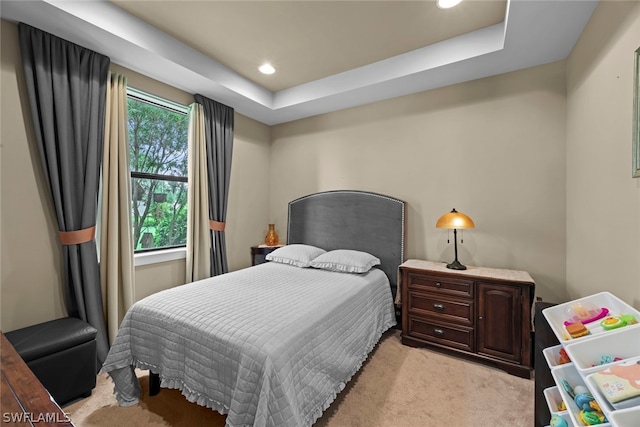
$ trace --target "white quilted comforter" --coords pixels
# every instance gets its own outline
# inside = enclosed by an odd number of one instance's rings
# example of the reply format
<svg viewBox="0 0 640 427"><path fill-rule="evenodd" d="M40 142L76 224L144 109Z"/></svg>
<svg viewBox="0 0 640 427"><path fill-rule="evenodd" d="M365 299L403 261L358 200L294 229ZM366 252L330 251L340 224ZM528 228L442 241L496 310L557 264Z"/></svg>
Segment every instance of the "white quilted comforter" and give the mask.
<svg viewBox="0 0 640 427"><path fill-rule="evenodd" d="M110 374L115 384L115 393L121 406L133 405L139 401L140 387L133 368L148 369L160 375L162 387L180 389L189 400L227 414L227 426L310 426L317 420L363 363L384 332L396 323L389 281L382 271L375 269L365 274L352 274L297 267L271 262L160 292L138 302L128 311L102 369Z"/></svg>

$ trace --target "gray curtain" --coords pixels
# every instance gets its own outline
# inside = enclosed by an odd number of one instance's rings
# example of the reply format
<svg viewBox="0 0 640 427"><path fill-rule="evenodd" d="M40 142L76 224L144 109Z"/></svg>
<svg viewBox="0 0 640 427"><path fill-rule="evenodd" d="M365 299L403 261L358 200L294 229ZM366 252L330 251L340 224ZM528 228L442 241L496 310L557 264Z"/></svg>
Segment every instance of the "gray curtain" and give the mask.
<svg viewBox="0 0 640 427"><path fill-rule="evenodd" d="M214 276L228 272L228 267L226 251L225 228L230 177L233 146L234 126L234 109L200 95L196 93L195 101L203 106L204 114L209 197L209 215L211 234L211 275Z"/></svg>
<svg viewBox="0 0 640 427"><path fill-rule="evenodd" d="M35 135L54 204L59 228L63 256L66 306L69 316L80 318L98 329L97 340L98 370L107 356L108 344L102 306L102 301L95 235L100 168L103 154L104 126L107 79L110 62L109 58L24 24L19 23L20 45Z"/></svg>

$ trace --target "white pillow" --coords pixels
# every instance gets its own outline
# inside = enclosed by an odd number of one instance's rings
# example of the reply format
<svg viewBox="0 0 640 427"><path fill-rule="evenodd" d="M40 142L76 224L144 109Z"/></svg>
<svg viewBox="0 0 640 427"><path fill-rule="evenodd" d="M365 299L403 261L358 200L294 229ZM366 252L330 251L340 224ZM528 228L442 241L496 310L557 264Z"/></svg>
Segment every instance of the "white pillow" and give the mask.
<svg viewBox="0 0 640 427"><path fill-rule="evenodd" d="M360 251L340 249L327 252L317 257L311 262L311 266L315 268L333 271L352 273L367 273L372 267L380 264L380 260L376 257L368 253Z"/></svg>
<svg viewBox="0 0 640 427"><path fill-rule="evenodd" d="M292 265L299 267L309 267L312 260L318 256L325 253L326 251L320 248L314 246L301 244L292 244L281 247L266 255L265 259L269 261Z"/></svg>

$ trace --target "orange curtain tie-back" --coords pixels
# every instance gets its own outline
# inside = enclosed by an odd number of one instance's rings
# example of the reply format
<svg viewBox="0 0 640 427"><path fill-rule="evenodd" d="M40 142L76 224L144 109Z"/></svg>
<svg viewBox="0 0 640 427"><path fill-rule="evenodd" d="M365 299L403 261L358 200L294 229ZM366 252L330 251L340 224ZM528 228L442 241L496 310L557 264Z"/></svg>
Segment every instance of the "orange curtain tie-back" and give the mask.
<svg viewBox="0 0 640 427"><path fill-rule="evenodd" d="M72 245L85 243L94 240L95 236L95 232L96 226L83 229L74 231L59 231L60 241L62 245Z"/></svg>
<svg viewBox="0 0 640 427"><path fill-rule="evenodd" d="M224 231L226 223L212 220L209 221L210 228L211 230L218 231Z"/></svg>

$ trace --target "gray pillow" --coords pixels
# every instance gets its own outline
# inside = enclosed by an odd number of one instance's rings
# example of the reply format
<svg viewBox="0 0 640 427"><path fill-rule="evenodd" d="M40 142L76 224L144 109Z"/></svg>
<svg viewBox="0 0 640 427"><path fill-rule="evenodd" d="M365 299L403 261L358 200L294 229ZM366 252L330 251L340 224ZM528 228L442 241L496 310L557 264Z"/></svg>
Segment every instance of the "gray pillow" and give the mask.
<svg viewBox="0 0 640 427"><path fill-rule="evenodd" d="M314 246L301 244L292 244L281 247L266 255L265 259L269 261L292 265L299 267L309 267L312 260L318 256L325 253L326 251L320 248Z"/></svg>
<svg viewBox="0 0 640 427"><path fill-rule="evenodd" d="M380 264L380 259L368 253L360 251L340 249L327 252L317 257L311 262L311 266L315 268L339 272L356 273L367 273L372 267Z"/></svg>

